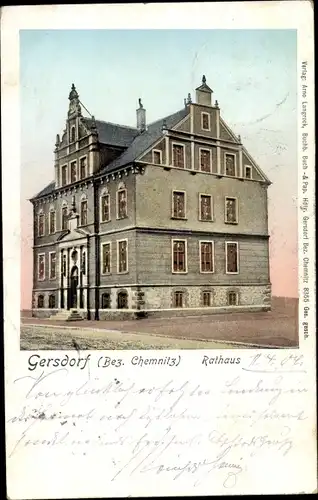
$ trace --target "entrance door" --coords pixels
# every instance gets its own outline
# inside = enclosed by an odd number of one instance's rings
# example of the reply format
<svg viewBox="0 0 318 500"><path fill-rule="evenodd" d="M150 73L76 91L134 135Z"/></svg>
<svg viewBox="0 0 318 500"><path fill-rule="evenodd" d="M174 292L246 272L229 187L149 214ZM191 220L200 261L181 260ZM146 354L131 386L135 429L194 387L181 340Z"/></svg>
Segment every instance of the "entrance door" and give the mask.
<svg viewBox="0 0 318 500"><path fill-rule="evenodd" d="M77 306L77 296L78 276L78 269L75 265L72 269L71 273L70 286L70 308L76 308Z"/></svg>

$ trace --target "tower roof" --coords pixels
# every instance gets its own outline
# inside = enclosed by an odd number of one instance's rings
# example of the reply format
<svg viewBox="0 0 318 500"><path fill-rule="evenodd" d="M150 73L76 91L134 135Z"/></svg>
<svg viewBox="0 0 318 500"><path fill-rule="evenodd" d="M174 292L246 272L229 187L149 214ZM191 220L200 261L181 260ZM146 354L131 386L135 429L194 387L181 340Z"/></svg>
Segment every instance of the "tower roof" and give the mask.
<svg viewBox="0 0 318 500"><path fill-rule="evenodd" d="M207 84L205 75L203 75L202 80L202 84L198 87L196 89L197 91L201 91L209 93L212 93L213 91Z"/></svg>

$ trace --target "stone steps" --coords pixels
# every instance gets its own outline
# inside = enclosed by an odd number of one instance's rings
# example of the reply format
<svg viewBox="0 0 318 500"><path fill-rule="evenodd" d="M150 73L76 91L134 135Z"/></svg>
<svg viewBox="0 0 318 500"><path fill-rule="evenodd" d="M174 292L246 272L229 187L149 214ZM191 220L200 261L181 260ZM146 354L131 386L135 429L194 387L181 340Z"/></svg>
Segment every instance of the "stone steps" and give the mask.
<svg viewBox="0 0 318 500"><path fill-rule="evenodd" d="M72 310L62 310L57 313L58 314L52 315L51 315L49 319L51 320L58 321L80 321L84 319L80 313L75 309L70 309Z"/></svg>

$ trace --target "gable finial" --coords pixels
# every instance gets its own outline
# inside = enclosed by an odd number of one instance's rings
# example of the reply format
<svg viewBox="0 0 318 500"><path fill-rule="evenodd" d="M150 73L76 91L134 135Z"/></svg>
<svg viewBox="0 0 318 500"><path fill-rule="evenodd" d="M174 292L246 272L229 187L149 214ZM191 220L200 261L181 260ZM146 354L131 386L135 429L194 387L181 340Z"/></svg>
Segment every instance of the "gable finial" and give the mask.
<svg viewBox="0 0 318 500"><path fill-rule="evenodd" d="M74 83L72 83L71 90L69 96L69 100L77 99L79 96L78 94Z"/></svg>
<svg viewBox="0 0 318 500"><path fill-rule="evenodd" d="M206 84L206 77L204 74L202 77L202 84Z"/></svg>
<svg viewBox="0 0 318 500"><path fill-rule="evenodd" d="M187 104L191 104L192 102L191 94L189 93L188 92Z"/></svg>
<svg viewBox="0 0 318 500"><path fill-rule="evenodd" d="M163 132L167 131L167 124L165 119L164 118L162 125L162 130Z"/></svg>
<svg viewBox="0 0 318 500"><path fill-rule="evenodd" d="M238 140L241 144L241 136L239 133L238 138Z"/></svg>
<svg viewBox="0 0 318 500"><path fill-rule="evenodd" d="M217 100L215 102L215 107L218 108L219 108L219 104Z"/></svg>
<svg viewBox="0 0 318 500"><path fill-rule="evenodd" d="M142 109L143 108L143 104L142 103L141 98L138 99L139 104L139 108Z"/></svg>

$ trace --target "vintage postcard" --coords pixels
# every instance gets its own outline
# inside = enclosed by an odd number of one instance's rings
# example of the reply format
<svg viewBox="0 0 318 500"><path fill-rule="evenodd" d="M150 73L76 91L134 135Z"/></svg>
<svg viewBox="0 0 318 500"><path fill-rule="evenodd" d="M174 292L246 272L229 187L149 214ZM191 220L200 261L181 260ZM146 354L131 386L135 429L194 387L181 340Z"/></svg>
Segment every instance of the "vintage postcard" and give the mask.
<svg viewBox="0 0 318 500"><path fill-rule="evenodd" d="M315 335L314 48L312 3L304 1L222 3L24 6L3 8L1 21L3 186L7 495L11 500L70 498L312 493L317 489Z"/></svg>

